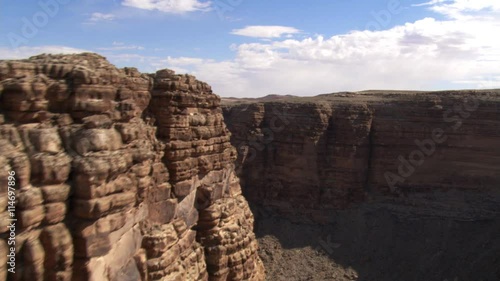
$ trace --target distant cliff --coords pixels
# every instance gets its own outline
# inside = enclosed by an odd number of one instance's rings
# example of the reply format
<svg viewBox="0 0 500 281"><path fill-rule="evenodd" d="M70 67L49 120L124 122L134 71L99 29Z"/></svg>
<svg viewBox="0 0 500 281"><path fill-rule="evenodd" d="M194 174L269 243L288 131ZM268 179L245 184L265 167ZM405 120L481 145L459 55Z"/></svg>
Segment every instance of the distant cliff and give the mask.
<svg viewBox="0 0 500 281"><path fill-rule="evenodd" d="M485 194L500 193L500 90L419 92L373 91L354 93L338 93L307 98L291 97L280 99L267 97L262 99L228 99L224 101L224 116L232 135L231 142L239 150L238 167L245 194L250 201L275 207L285 212L301 209L307 212L324 209L341 209L377 198L403 198L409 194L431 194L435 191L459 190Z"/></svg>
<svg viewBox="0 0 500 281"><path fill-rule="evenodd" d="M7 255L11 252L7 183L9 172L15 172L15 265L15 274L8 274L10 280L264 280L264 268L257 254L257 243L253 230L253 216L241 191L238 179L234 172L235 149L229 144L230 136L223 121L220 99L208 85L188 75L177 75L171 70L162 70L154 74L142 74L133 68L117 69L96 53L75 55L42 55L19 61L0 61L0 198L1 221L0 238L0 280L7 279Z"/></svg>

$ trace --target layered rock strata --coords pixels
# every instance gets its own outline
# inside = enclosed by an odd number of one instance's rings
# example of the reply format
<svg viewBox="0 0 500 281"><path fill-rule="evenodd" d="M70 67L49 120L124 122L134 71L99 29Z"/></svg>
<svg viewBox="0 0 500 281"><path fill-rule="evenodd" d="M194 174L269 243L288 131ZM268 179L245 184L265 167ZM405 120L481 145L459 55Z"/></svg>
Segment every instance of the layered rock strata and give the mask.
<svg viewBox="0 0 500 281"><path fill-rule="evenodd" d="M2 224L0 238L0 280L264 280L264 270L256 251L257 245L253 231L253 217L243 196L233 168L236 154L229 141L230 136L223 122L220 100L207 84L187 75L177 75L168 69L152 74L142 74L133 68L118 69L97 54L77 55L42 55L19 61L0 61L0 166L2 173L0 192ZM8 221L7 174L10 170L15 172L16 203L15 274L8 273L5 258L10 250Z"/></svg>
<svg viewBox="0 0 500 281"><path fill-rule="evenodd" d="M232 134L232 144L239 149L238 168L247 198L256 203L273 206L286 212L298 209L343 209L357 202L365 202L378 196L403 197L410 193L431 193L435 191L458 190L499 194L500 180L500 90L483 90L478 91L421 92L393 92L389 91L329 94L310 98L299 98L289 97L277 100L272 97L254 100L225 100L224 111L225 119Z"/></svg>

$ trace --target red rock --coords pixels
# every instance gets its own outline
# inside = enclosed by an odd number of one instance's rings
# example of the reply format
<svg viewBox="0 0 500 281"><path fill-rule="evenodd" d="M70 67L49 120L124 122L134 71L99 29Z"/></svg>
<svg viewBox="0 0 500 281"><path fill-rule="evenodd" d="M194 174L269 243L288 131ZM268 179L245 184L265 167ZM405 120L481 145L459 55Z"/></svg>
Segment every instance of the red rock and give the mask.
<svg viewBox="0 0 500 281"><path fill-rule="evenodd" d="M40 241L42 242L45 253L51 253L45 255L45 275L47 280L71 280L73 261L73 241L70 233L64 224L58 224L44 228L40 236ZM77 276L79 273L75 273Z"/></svg>
<svg viewBox="0 0 500 281"><path fill-rule="evenodd" d="M68 199L70 191L70 186L65 184L60 184L62 185L52 185L44 186L40 188L42 192L44 201L47 203L65 202Z"/></svg>
<svg viewBox="0 0 500 281"><path fill-rule="evenodd" d="M45 209L45 215L44 222L47 224L56 224L61 222L64 220L66 213L66 203L54 203L50 204L46 204L44 205Z"/></svg>
<svg viewBox="0 0 500 281"><path fill-rule="evenodd" d="M9 248L6 241L2 240L0 240L0 280L6 280L7 278L7 270L8 266L7 263L8 259L7 255L9 254Z"/></svg>
<svg viewBox="0 0 500 281"><path fill-rule="evenodd" d="M173 71L163 70L151 75L141 74L134 68L117 69L100 55L86 53L77 55L40 55L21 61L0 61L0 166L15 171L18 193L19 237L29 237L23 252L26 256L23 266L30 276L20 275L20 280L138 280L208 280L216 277L207 271L205 248L224 245L241 254L241 260L259 260L254 248L250 255L243 245L232 246L245 237L251 237L253 219L249 211L236 212L236 207L224 208L231 200L219 202L216 209L225 214L226 222L244 220L248 221L244 231L229 231L219 222L217 212L208 214L204 222L205 231L192 231L199 221L197 208L208 209L225 196L238 196L236 192L228 193L229 188L239 190L238 182L229 178L235 156L222 116L219 97L212 93L211 87L189 75L176 75ZM262 266L252 275L248 271L255 271L255 265L244 266L243 275L229 270L219 259L220 270L251 281L265 280ZM204 233L212 233L230 240L204 239ZM6 192L2 183L0 195ZM5 267L0 267L0 274L5 273ZM1 212L0 216L6 218L7 212ZM3 200L0 207L7 203Z"/></svg>
<svg viewBox="0 0 500 281"><path fill-rule="evenodd" d="M29 188L29 189L18 191L16 195L17 203L17 207L24 210L28 210L36 207L42 204L43 202L42 192L41 189L37 188Z"/></svg>
<svg viewBox="0 0 500 281"><path fill-rule="evenodd" d="M43 153L37 153L30 157L31 167L31 174L33 183L48 185L53 184L60 184L65 182L68 178L69 174L71 170L71 159L68 155L64 153L60 153L55 155Z"/></svg>
<svg viewBox="0 0 500 281"><path fill-rule="evenodd" d="M45 216L45 210L43 205L39 205L37 206L27 210L18 210L16 214L16 218L18 218L20 227L22 229L31 228L39 226L40 224L43 220Z"/></svg>
<svg viewBox="0 0 500 281"><path fill-rule="evenodd" d="M44 261L46 253L45 253L43 248L41 244L38 240L27 240L23 246L23 253L24 259L27 265L23 273L26 279L30 278L32 280L44 280L44 273L45 269L44 266Z"/></svg>

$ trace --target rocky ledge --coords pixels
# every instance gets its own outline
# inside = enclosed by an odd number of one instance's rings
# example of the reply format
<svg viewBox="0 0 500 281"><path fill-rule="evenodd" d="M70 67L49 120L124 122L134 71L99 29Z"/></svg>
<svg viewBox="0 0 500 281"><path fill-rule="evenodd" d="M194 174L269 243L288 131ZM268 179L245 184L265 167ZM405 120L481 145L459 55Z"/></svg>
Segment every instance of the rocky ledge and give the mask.
<svg viewBox="0 0 500 281"><path fill-rule="evenodd" d="M257 254L258 245L253 232L253 216L241 191L239 180L234 171L235 150L230 143L230 135L224 124L219 98L208 85L188 75L177 75L171 70L162 70L154 74L142 74L133 68L117 69L102 56L87 53L76 55L41 55L18 61L0 61L0 182L0 234L0 280L264 280L264 268ZM15 245L10 244L10 240L7 177L10 171L15 172ZM7 256L15 246L15 273L8 273Z"/></svg>
<svg viewBox="0 0 500 281"><path fill-rule="evenodd" d="M329 94L312 97L282 97L270 96L258 99L224 99L223 104L225 119L232 134L232 143L240 152L237 164L247 200L274 207L284 212L292 213L299 209L300 213L323 214L320 210L344 209L357 203L370 202L379 197L389 201L417 194L432 197L440 192L455 191L465 191L469 199L480 193L486 197L477 206L488 209L480 214L491 214L489 207L498 206L500 187L500 90L417 92L373 91ZM446 199L454 196L438 196L426 202L447 212L454 208L454 202L443 204Z"/></svg>

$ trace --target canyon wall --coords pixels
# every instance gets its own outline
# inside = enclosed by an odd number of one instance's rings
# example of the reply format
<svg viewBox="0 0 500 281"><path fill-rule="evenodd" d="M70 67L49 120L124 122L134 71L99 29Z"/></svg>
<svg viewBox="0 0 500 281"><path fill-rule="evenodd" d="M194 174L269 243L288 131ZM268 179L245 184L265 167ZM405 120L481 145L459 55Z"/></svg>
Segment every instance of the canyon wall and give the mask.
<svg viewBox="0 0 500 281"><path fill-rule="evenodd" d="M212 93L211 87L189 75L177 75L168 69L152 74L142 74L133 68L118 69L97 54L77 55L42 55L19 61L0 61L0 167L2 171L0 181L0 280L264 280L264 268L257 254L258 245L253 232L253 216L241 191L239 180L234 171L235 150L230 143L230 135L224 124L219 97ZM7 187L14 181L15 199ZM14 180L8 178L8 172L15 173Z"/></svg>
<svg viewBox="0 0 500 281"><path fill-rule="evenodd" d="M232 142L239 152L237 167L247 199L256 203L274 207L286 213L294 212L320 214L314 210L344 209L357 203L370 201L380 197L388 199L405 197L409 194L431 194L435 191L442 192L457 190L477 194L499 194L500 188L500 90L482 90L476 91L419 92L370 91L366 92L330 94L307 98L290 97L280 98L271 96L260 99L225 99L224 104L224 116L232 135ZM442 205L443 208L453 208L452 205Z"/></svg>

